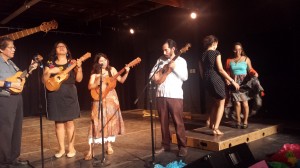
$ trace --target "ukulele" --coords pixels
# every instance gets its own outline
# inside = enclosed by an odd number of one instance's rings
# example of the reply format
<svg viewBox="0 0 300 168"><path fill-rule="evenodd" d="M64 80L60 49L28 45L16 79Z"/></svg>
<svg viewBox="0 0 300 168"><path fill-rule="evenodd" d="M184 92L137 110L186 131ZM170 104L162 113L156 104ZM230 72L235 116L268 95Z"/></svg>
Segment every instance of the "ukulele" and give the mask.
<svg viewBox="0 0 300 168"><path fill-rule="evenodd" d="M43 57L41 55L37 55L35 58L33 63L29 66L28 71L26 70L22 72L23 71L19 71L14 75L6 79L5 81L14 82L21 82L22 89L12 88L8 88L9 92L15 94L17 94L21 93L24 87L24 86L26 79L25 77L29 76L28 75L32 73L32 71L36 69L37 68L34 68L33 64L37 63L43 60Z"/></svg>
<svg viewBox="0 0 300 168"><path fill-rule="evenodd" d="M102 99L104 99L111 90L113 90L116 86L117 77L121 75L125 70L125 68L126 66L131 67L132 67L141 62L141 60L138 56L136 59L132 61L128 64L122 69L116 74L114 76L105 78L102 83L106 85L106 87L102 94ZM94 89L91 89L91 95L94 100L99 100L100 94L100 87L98 87Z"/></svg>
<svg viewBox="0 0 300 168"><path fill-rule="evenodd" d="M69 76L69 72L74 68L76 67L76 60L72 60L71 63L71 65L63 71L50 78L45 82L45 87L46 85L47 90L52 91L57 91L60 87L63 81L67 80ZM83 62L87 59L91 57L91 53L89 52L87 52L87 53L80 57L79 59Z"/></svg>
<svg viewBox="0 0 300 168"><path fill-rule="evenodd" d="M46 32L46 34L49 30L56 29L57 29L58 25L58 23L54 20L48 22L44 22L39 26L27 29L17 32L2 36L0 36L1 37L8 37L12 39L12 40L16 40L38 32L41 31Z"/></svg>
<svg viewBox="0 0 300 168"><path fill-rule="evenodd" d="M155 73L159 76L157 80L154 80L155 84L158 84L159 85L163 83L168 75L172 72L172 69L169 67L170 63L163 65L163 68L162 68ZM181 49L180 50L176 55L175 55L170 62L174 62L178 57L179 56L183 53L184 53L188 50L191 45L192 44L188 43Z"/></svg>

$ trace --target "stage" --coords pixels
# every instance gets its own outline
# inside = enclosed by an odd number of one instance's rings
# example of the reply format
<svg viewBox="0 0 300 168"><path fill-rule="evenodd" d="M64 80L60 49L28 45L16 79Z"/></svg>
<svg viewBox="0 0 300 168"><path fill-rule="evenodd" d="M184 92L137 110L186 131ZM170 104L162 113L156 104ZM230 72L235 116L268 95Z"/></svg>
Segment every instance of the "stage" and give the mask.
<svg viewBox="0 0 300 168"><path fill-rule="evenodd" d="M225 135L219 136L206 135L207 131L202 120L193 120L192 117L185 117L185 123L187 131L189 149L186 157L182 158L176 156L177 152L177 145L173 143L171 152L156 154L154 158L155 163L158 163L164 166L171 162L181 160L188 164L206 155L229 147L228 145L231 141L232 147L244 141L237 141L237 139L244 139L246 135L249 139L247 143L256 160L263 160L269 155L280 149L283 144L288 143L300 143L299 136L288 134L284 131L280 131L279 126L282 128L287 125L280 121L276 121L263 123L254 122L252 118L249 124L249 128L245 130L238 130L234 128L230 128L227 121L222 122L221 130L224 130ZM105 160L111 164L107 167L145 167L146 164L152 161L151 128L149 115L143 110L131 110L122 112L124 120L126 132L125 134L117 137L116 141L113 145L114 153L111 155L105 155ZM43 140L44 168L86 168L93 167L93 161L84 161L83 158L88 149L87 137L90 118L90 113L87 111L82 111L80 118L75 120L76 132L75 146L77 153L74 158L63 157L59 159L53 157L58 148L53 122L48 120L44 117L42 118L43 128ZM41 153L40 126L40 116L24 118L21 154L21 158L29 161L32 166L38 168L42 168ZM202 142L194 144L203 144L203 139L207 139L213 143L222 144L220 148L205 148L193 145L189 140L193 137ZM160 125L157 117L154 117L154 142L158 149L160 146ZM96 145L95 150L96 158L102 159L101 151L102 151L101 145ZM292 126L292 128L299 131L299 127ZM254 131L262 131L257 134ZM172 130L174 130L172 123L171 125ZM174 143L174 138L171 139Z"/></svg>

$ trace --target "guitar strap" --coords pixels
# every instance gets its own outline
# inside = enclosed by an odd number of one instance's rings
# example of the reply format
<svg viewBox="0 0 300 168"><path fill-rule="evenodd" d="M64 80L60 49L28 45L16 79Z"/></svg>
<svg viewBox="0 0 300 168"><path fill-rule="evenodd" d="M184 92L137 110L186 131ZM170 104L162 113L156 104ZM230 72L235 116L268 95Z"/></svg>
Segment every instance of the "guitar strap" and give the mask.
<svg viewBox="0 0 300 168"><path fill-rule="evenodd" d="M14 61L8 60L8 63L12 65L16 72L18 72L20 69L12 62Z"/></svg>

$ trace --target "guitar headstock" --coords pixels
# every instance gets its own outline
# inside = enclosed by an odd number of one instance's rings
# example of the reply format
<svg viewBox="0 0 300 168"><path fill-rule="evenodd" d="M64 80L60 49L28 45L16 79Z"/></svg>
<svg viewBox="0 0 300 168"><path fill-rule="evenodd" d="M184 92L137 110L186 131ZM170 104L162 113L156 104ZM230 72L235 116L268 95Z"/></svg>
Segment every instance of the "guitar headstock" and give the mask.
<svg viewBox="0 0 300 168"><path fill-rule="evenodd" d="M34 70L36 69L39 64L43 59L43 57L39 54L35 56L33 57L35 58L33 58L31 63L28 69L29 69L29 73L30 73Z"/></svg>
<svg viewBox="0 0 300 168"><path fill-rule="evenodd" d="M38 55L34 57L34 61L36 62L40 62L44 59L43 58L39 53Z"/></svg>
<svg viewBox="0 0 300 168"><path fill-rule="evenodd" d="M190 50L188 49L192 46L191 45L190 43L187 43L184 47L180 49L180 52L181 54L186 52L188 50Z"/></svg>
<svg viewBox="0 0 300 168"><path fill-rule="evenodd" d="M128 64L127 65L128 67L132 67L141 62L141 58L138 57L132 61Z"/></svg>
<svg viewBox="0 0 300 168"><path fill-rule="evenodd" d="M80 60L83 62L87 59L91 57L91 54L92 53L88 52L79 58L81 59Z"/></svg>
<svg viewBox="0 0 300 168"><path fill-rule="evenodd" d="M43 22L39 27L41 31L47 32L53 29L57 29L58 25L58 23L54 20L47 22Z"/></svg>

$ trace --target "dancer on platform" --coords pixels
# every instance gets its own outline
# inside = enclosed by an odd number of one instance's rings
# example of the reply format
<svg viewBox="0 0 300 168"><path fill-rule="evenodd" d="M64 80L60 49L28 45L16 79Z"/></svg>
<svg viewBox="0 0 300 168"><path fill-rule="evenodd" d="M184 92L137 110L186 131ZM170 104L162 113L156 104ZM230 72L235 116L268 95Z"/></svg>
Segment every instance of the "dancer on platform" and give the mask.
<svg viewBox="0 0 300 168"><path fill-rule="evenodd" d="M235 80L230 77L223 68L221 58L221 53L217 50L218 43L218 39L213 35L209 35L204 38L203 43L206 50L202 55L199 67L203 77L204 81L204 85L206 89L206 109L209 113L209 117L207 121L208 127L212 129L214 135L220 135L225 134L219 130L219 126L223 115L226 94L225 93L225 79L231 82L234 87L238 90L239 86L235 81Z"/></svg>

